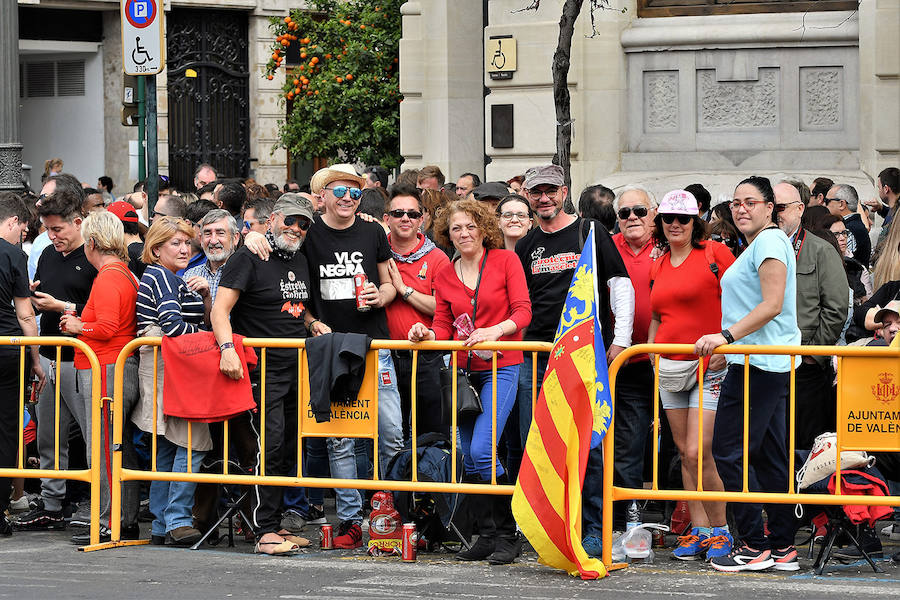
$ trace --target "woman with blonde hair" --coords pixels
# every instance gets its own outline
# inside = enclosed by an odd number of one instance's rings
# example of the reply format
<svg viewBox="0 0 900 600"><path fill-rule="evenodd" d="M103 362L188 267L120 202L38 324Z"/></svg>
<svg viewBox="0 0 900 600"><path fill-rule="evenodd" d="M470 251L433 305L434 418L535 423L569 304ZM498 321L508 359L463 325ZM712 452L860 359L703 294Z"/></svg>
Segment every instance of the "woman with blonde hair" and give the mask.
<svg viewBox="0 0 900 600"><path fill-rule="evenodd" d="M184 280L175 273L186 267L191 255L191 241L195 231L187 220L167 216L156 218L147 233L142 258L147 267L141 279L137 299L137 329L140 336L176 336L197 332L203 324L209 322L210 302L209 284L205 278L197 276ZM154 427L157 438L157 467L158 471L187 472L188 431L191 427L192 471L198 472L206 452L212 448L208 425L170 416L163 418L164 362L160 353L154 371L154 347L141 346L139 372L141 400L131 420L143 431L152 432ZM192 545L200 539L201 533L193 527L192 512L195 483L153 481L150 492L150 510L156 517L151 526L151 541L155 544ZM156 382L156 412L154 416L154 378Z"/></svg>
<svg viewBox="0 0 900 600"><path fill-rule="evenodd" d="M459 200L438 211L434 229L437 242L455 247L459 256L437 274L434 281L436 307L431 329L419 321L410 328L408 339L412 342L454 339L464 341L467 346L486 341L522 341L522 331L531 322L531 306L522 265L516 254L503 248L504 242L495 213L488 204L474 200ZM475 416L460 416L459 429L466 481L488 483L495 467L498 483L509 483L502 464L492 462L493 448L492 439L499 440L516 398L519 366L523 361L522 351L497 352L495 378L492 373L492 353L462 351L457 354L458 365L465 365L470 380L482 399L483 412ZM493 564L511 563L522 549L517 534L508 496L492 496L490 500L476 499L472 504L472 511L479 528L479 539L470 549L455 555L458 560L487 560ZM497 430L492 434L492 421L495 417ZM493 402L496 394L496 416Z"/></svg>
<svg viewBox="0 0 900 600"><path fill-rule="evenodd" d="M101 366L101 396L112 397L115 363L123 347L135 337L137 332L136 305L138 281L128 268L128 254L122 222L111 212L90 212L81 225L85 257L98 273L93 282L88 300L80 317L66 314L61 317L60 328L62 332L77 336L89 345L97 356ZM123 537L134 540L139 534L137 520L140 498L140 482L129 482L125 487L125 509ZM74 359L76 374L76 391L89 414L91 405L92 369L89 361L83 353L76 349ZM137 382L137 361L130 356L125 364L124 409L126 417L132 410L138 397ZM101 539L109 539L110 499L108 482L104 481L101 487ZM126 435L126 467L134 455L130 435ZM80 539L78 534L72 538L77 543L89 543L89 533L85 532ZM100 425L109 432L108 416L104 415ZM103 460L108 464L110 455L108 446ZM108 443L112 435L100 435ZM90 439L90 432L84 432L86 439ZM101 473L107 474L106 468L101 468Z"/></svg>
<svg viewBox="0 0 900 600"><path fill-rule="evenodd" d="M900 280L900 227L892 227L877 251L875 266L873 271L874 281L873 287L876 289L891 281Z"/></svg>

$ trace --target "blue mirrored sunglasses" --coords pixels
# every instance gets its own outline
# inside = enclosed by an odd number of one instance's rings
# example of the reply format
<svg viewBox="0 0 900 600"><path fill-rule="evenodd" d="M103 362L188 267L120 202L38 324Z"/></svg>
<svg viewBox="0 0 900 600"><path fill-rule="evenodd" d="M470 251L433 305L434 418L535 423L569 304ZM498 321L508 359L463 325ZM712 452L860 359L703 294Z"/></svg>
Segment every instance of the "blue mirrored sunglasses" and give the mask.
<svg viewBox="0 0 900 600"><path fill-rule="evenodd" d="M350 198L353 200L357 200L361 198L362 190L358 188L354 187L341 186L335 186L331 188L324 188L331 190L336 198L340 199L344 197L349 190Z"/></svg>

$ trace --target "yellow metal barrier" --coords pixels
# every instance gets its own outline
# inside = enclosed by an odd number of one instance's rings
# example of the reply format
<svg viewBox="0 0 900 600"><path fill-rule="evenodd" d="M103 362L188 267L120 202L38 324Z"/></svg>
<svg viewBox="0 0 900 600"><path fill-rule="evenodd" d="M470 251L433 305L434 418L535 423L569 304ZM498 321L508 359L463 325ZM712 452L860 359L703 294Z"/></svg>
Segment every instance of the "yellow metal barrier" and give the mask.
<svg viewBox="0 0 900 600"><path fill-rule="evenodd" d="M612 502L620 500L674 500L792 504L890 506L900 505L900 496L877 496L846 495L841 492L841 452L845 450L900 450L900 429L892 430L885 428L884 433L897 433L896 441L890 437L878 447L863 447L858 436L849 444L843 443L850 426L844 418L846 405L850 402L843 396L857 393L860 387L858 383L848 385L847 379L871 372L890 379L885 385L893 385L894 378L900 384L900 347L826 346L779 346L725 345L716 349L715 354L744 355L743 454L743 483L741 492L720 492L702 490L702 452L704 435L702 414L703 392L700 385L698 446L701 450L698 457L697 490L661 490L658 483L659 465L659 403L658 380L659 355L694 354L694 346L685 344L639 344L626 349L609 366L609 380L613 402L612 419L603 442L603 453L606 458L614 456L616 377L620 368L631 358L640 354L655 354L653 411L652 478L650 489L621 488L613 484L614 460L604 460L603 482L602 541L602 560L609 570L624 566L612 563ZM835 494L796 494L794 480L795 360L800 356L837 356L837 465ZM751 355L790 355L790 387L788 399L789 432L787 493L753 492L748 490L749 464L749 363ZM868 363L852 364L845 374L845 362L867 359ZM896 397L900 397L900 385L886 391ZM702 382L702 361L698 378Z"/></svg>
<svg viewBox="0 0 900 600"><path fill-rule="evenodd" d="M265 476L265 451L261 452L260 475L228 474L228 421L223 424L223 473L197 473L191 471L190 427L188 441L188 473L157 472L155 459L156 447L156 424L154 420L151 450L153 454L150 472L124 468L122 463L124 366L127 358L142 346L152 346L154 350L154 374L156 370L161 337L145 337L132 340L122 349L115 367L112 484L112 515L121 514L121 483L128 481L185 481L201 483L361 489L402 491L512 495L514 485L498 485L496 475L496 450L498 435L496 424L496 384L491 400L494 418L492 425L492 475L490 485L456 482L457 430L456 403L456 381L453 377L451 413L451 482L418 482L417 472L416 371L419 351L453 351L473 349L460 342L449 341L410 343L405 341L373 340L367 358L366 373L359 397L366 395L374 417L366 430L355 430L339 424L318 423L307 417L305 409L309 404L309 382L304 339L244 338L243 346L260 349L260 447L265 449L265 379L266 349L298 349L298 424L297 476ZM378 465L377 386L378 350L412 350L411 429L412 455L412 481L380 480ZM373 479L347 479L303 477L302 472L302 441L303 437L363 437L373 439L375 444ZM496 351L519 351L531 353L532 365L536 364L538 352L549 353L553 344L536 342L486 342L477 345L477 349L493 351L492 374L495 384L497 370ZM148 540L121 540L121 523L113 518L110 543L91 545L90 550L129 545L146 544ZM532 409L537 399L537 382L532 374ZM455 352L451 355L451 365L455 370L457 358ZM157 382L154 376L154 415Z"/></svg>
<svg viewBox="0 0 900 600"><path fill-rule="evenodd" d="M90 486L91 525L90 530L91 544L97 544L99 540L100 517L99 513L100 493L100 469L104 468L101 456L102 427L95 426L102 420L102 401L112 401L108 398L100 398L101 378L100 365L95 353L85 342L72 337L59 336L53 337L0 336L0 346L19 346L18 448L17 468L0 468L0 477L9 478L41 478L62 479L87 482ZM25 384L30 375L25 372L27 346L56 346L56 366L55 381L60 382L61 354L62 347L70 347L82 351L90 362L92 374L91 389L91 439L84 442L91 452L91 467L87 469L71 470L60 469L59 444L60 385L56 386L54 397L55 406L54 439L54 469L26 469L24 462L25 451L24 438ZM49 381L50 373L45 373L48 379L46 385L50 385Z"/></svg>

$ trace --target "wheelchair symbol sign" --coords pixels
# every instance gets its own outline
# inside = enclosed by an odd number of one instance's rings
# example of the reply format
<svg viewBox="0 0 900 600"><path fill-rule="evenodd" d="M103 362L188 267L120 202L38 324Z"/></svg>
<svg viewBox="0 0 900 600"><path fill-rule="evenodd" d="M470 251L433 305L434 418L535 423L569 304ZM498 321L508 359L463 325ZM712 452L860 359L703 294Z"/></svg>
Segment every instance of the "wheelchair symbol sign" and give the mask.
<svg viewBox="0 0 900 600"><path fill-rule="evenodd" d="M516 39L508 35L502 36L494 36L485 41L485 66L486 70L490 75L491 79L510 79L512 75L517 69L517 46Z"/></svg>
<svg viewBox="0 0 900 600"><path fill-rule="evenodd" d="M127 0L124 9L124 13L127 20L132 26L141 29L145 28L153 23L157 15L157 7L156 0Z"/></svg>

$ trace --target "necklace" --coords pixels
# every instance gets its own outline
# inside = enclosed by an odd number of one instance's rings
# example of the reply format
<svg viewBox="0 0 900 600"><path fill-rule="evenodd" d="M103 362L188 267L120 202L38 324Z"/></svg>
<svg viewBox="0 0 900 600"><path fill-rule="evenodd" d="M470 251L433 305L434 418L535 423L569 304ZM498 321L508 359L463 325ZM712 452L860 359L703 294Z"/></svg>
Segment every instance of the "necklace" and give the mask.
<svg viewBox="0 0 900 600"><path fill-rule="evenodd" d="M460 279L465 289L471 289L466 285L462 260L460 259L457 263L459 274ZM475 302L474 296L469 302L474 306Z"/></svg>

